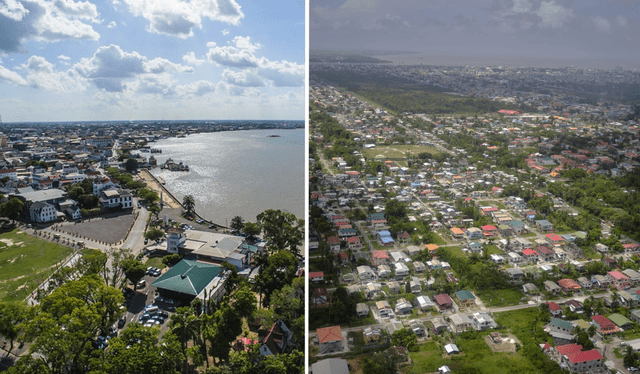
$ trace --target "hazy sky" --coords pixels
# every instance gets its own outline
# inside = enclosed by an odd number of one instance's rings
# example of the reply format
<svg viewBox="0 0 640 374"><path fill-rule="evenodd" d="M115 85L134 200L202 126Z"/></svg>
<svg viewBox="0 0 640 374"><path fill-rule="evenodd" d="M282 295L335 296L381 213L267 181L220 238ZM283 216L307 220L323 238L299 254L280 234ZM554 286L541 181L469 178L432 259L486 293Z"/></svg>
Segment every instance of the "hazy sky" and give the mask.
<svg viewBox="0 0 640 374"><path fill-rule="evenodd" d="M506 55L511 58L560 59L582 65L610 60L612 67L619 65L629 68L640 68L640 1L634 0L401 0L310 0L310 49L413 50L437 55L484 56L496 56L496 60L504 61Z"/></svg>
<svg viewBox="0 0 640 374"><path fill-rule="evenodd" d="M303 0L96 0L85 1L64 0L0 0L0 114L4 122L38 121L148 119L304 119L304 94L305 12Z"/></svg>

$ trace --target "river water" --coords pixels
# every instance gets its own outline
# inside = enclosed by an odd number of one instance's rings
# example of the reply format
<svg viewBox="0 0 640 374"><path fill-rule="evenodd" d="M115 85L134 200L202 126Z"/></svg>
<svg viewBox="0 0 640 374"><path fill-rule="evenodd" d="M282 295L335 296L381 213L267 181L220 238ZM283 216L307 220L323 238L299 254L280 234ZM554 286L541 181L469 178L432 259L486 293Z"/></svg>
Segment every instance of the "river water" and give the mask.
<svg viewBox="0 0 640 374"><path fill-rule="evenodd" d="M293 213L299 218L304 218L305 196L304 189L305 173L305 133L303 129L287 130L247 130L192 134L184 138L175 138L163 139L149 145L153 148L160 148L162 153L153 153L160 166L169 158L176 162L182 162L190 167L188 172L162 170L158 167L150 171L165 182L165 186L180 202L185 195L193 195L196 205L196 211L208 220L223 225L228 225L233 217L239 215L246 221L255 222L255 216L267 209L278 209ZM268 135L279 135L279 137L268 137Z"/></svg>

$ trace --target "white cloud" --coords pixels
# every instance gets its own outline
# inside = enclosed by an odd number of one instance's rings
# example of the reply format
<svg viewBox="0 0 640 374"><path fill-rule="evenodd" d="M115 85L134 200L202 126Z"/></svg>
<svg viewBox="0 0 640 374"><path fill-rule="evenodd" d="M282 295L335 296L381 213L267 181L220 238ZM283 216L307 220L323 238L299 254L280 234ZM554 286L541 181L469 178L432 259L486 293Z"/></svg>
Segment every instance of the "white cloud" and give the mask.
<svg viewBox="0 0 640 374"><path fill-rule="evenodd" d="M208 81L200 80L186 85L182 85L177 87L178 94L183 95L193 95L202 96L208 93L215 92L216 90L216 85Z"/></svg>
<svg viewBox="0 0 640 374"><path fill-rule="evenodd" d="M69 57L65 55L61 55L57 56L58 59L66 61L70 60L70 57Z"/></svg>
<svg viewBox="0 0 640 374"><path fill-rule="evenodd" d="M557 4L553 1L542 1L536 13L541 19L541 26L546 27L550 27L554 28L561 27L565 22L570 20L573 16L573 11L570 9Z"/></svg>
<svg viewBox="0 0 640 374"><path fill-rule="evenodd" d="M611 25L607 19L602 17L598 15L592 16L592 20L596 28L600 31L605 32L609 32L611 29Z"/></svg>
<svg viewBox="0 0 640 374"><path fill-rule="evenodd" d="M264 61L263 59L260 69L260 75L272 81L274 86L280 87L295 86L304 86L305 69L303 65L286 61L276 62L278 61Z"/></svg>
<svg viewBox="0 0 640 374"><path fill-rule="evenodd" d="M14 21L20 21L26 16L29 11L17 0L6 0L4 3L0 4L0 14Z"/></svg>
<svg viewBox="0 0 640 374"><path fill-rule="evenodd" d="M236 36L232 41L233 45L227 46L219 46L214 42L207 43L209 50L206 55L208 61L221 65L234 68L245 69L251 69L251 72L239 73L235 73L227 68L223 74L223 79L228 83L238 86L250 86L258 83L255 77L260 76L271 81L274 86L304 86L304 66L296 63L285 61L271 61L264 57L257 58L254 53L263 46L258 43L252 43L250 37L244 37ZM184 58L186 60L196 56L185 57Z"/></svg>
<svg viewBox="0 0 640 374"><path fill-rule="evenodd" d="M82 90L86 89L86 80L81 77L74 70L60 71L56 71L52 63L48 62L44 57L33 55L24 64L20 65L20 69L26 71L26 81L29 86L55 92L68 92Z"/></svg>
<svg viewBox="0 0 640 374"><path fill-rule="evenodd" d="M221 30L222 35L226 36L227 35L231 32L227 29L222 29L224 30Z"/></svg>
<svg viewBox="0 0 640 374"><path fill-rule="evenodd" d="M144 74L159 74L171 71L178 72L193 72L193 68L174 63L162 58L157 58L150 60L136 52L126 53L118 45L112 45L100 47L91 58L84 58L72 67L80 75L89 79L98 87L111 92L122 91L126 89L125 81Z"/></svg>
<svg viewBox="0 0 640 374"><path fill-rule="evenodd" d="M196 65L200 65L207 61L203 59L199 59L196 57L194 52L190 52L188 53L182 57L183 61L184 61L189 64Z"/></svg>
<svg viewBox="0 0 640 374"><path fill-rule="evenodd" d="M222 75L223 79L228 83L232 85L247 87L254 87L265 86L263 79L251 69L247 69L239 72L235 72L229 69L225 69Z"/></svg>
<svg viewBox="0 0 640 374"><path fill-rule="evenodd" d="M132 14L136 16L141 16L149 21L148 30L153 33L164 34L184 38L192 36L194 28L202 29L202 19L207 18L213 21L219 21L231 24L237 25L244 16L240 6L233 0L193 0L189 1L175 0L124 0Z"/></svg>
<svg viewBox="0 0 640 374"><path fill-rule="evenodd" d="M5 66L0 66L0 80L5 80L18 85L26 86L27 84L26 80L19 74L4 67Z"/></svg>
<svg viewBox="0 0 640 374"><path fill-rule="evenodd" d="M117 25L118 24L114 21L111 21L107 26L107 28L115 28Z"/></svg>
<svg viewBox="0 0 640 374"><path fill-rule="evenodd" d="M72 0L5 0L0 6L0 25L2 25L2 32L0 32L0 51L11 53L25 53L24 41L35 40L49 42L58 41L66 39L87 40L98 40L100 36L86 21L99 22L97 9L95 5L88 2L76 2Z"/></svg>

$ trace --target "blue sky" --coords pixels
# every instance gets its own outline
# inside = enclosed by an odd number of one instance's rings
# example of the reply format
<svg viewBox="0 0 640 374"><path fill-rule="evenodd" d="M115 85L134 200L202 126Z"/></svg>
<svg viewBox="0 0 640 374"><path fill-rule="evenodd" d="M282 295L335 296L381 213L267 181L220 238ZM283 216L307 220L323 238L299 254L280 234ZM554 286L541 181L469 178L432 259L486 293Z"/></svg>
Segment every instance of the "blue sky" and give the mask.
<svg viewBox="0 0 640 374"><path fill-rule="evenodd" d="M304 96L305 16L304 1L294 0L260 1L250 0L0 0L0 114L4 122L45 121L167 119L304 119Z"/></svg>
<svg viewBox="0 0 640 374"><path fill-rule="evenodd" d="M484 61L494 60L498 64L509 60L521 62L525 59L535 59L543 66L546 60L561 60L567 64L585 67L610 67L620 66L630 69L640 69L640 2L636 0L388 0L310 0L310 48L326 50L395 50L414 51L437 55L464 56L482 56Z"/></svg>

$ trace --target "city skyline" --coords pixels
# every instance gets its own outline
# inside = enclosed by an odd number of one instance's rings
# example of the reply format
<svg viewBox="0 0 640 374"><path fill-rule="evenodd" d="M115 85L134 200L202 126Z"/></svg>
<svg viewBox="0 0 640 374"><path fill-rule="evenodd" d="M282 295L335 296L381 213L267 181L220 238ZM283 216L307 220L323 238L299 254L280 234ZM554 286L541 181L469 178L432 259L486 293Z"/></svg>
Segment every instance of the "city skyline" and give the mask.
<svg viewBox="0 0 640 374"><path fill-rule="evenodd" d="M431 64L470 64L503 65L514 65L546 67L571 66L586 68L614 68L619 66L629 70L640 68L640 45L636 36L640 34L640 5L631 0L587 1L492 0L478 1L461 0L451 1L407 1L399 3L386 0L365 1L353 0L316 0L310 3L310 50L408 51L425 55L418 63Z"/></svg>
<svg viewBox="0 0 640 374"><path fill-rule="evenodd" d="M304 2L272 2L268 4L252 1L219 0L197 1L157 1L115 0L103 3L86 1L4 0L0 5L0 112L3 122L124 120L255 119L300 120L304 118L304 63L305 47Z"/></svg>

